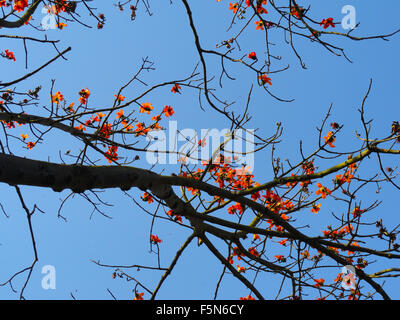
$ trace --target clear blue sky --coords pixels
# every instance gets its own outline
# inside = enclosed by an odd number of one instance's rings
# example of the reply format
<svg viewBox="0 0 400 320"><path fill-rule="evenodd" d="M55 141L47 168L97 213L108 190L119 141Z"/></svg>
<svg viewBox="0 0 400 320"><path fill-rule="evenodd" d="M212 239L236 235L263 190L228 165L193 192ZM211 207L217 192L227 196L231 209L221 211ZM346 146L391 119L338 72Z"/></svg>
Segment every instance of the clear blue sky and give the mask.
<svg viewBox="0 0 400 320"><path fill-rule="evenodd" d="M254 116L248 127L259 128L260 135L271 136L277 121L284 126L283 142L277 148L280 158L300 159L298 151L299 140L303 140L304 152L314 150L318 143L316 131L329 106L333 102L332 120L344 125L343 133L337 137L336 144L339 150L348 151L359 146L354 131L362 129L358 110L371 78L374 84L367 103L367 116L374 120L372 136L381 137L388 133L393 120L399 120L399 34L388 41L376 40L356 42L337 39L353 63L334 56L310 41L297 41L297 48L308 68L303 70L281 34L272 35L274 53L283 59L271 68L276 69L290 64L290 70L272 76L272 92L282 98L295 99L292 103L278 102L256 86L249 111ZM177 0L170 4L168 0L160 4L150 0L152 17L139 10L137 20L130 22L128 10L121 13L112 1L95 4L108 20L103 30L89 29L72 22L63 30L51 30L41 33L25 27L17 30L0 29L1 34L15 34L60 39L58 46L61 50L71 46L73 50L67 54L68 61L59 60L18 86L18 90L32 89L38 85L43 86L40 105L30 112L40 114L40 106L49 104L48 94L52 79L56 79L54 90L61 91L68 101L77 103L78 91L87 86L91 91L90 106L109 107L113 102L113 95L131 78L146 55L155 63L156 70L145 74L141 79L149 85L184 78L189 75L199 60L183 5ZM103 198L114 206L102 208L113 219L108 219L96 213L91 216L92 209L89 203L77 195L64 205L62 213L68 221L57 218L58 207L68 192L54 193L50 190L21 186L25 201L31 207L36 203L46 214L36 213L33 219L39 259L24 296L29 299L70 299L72 294L78 299L111 299L108 289L119 299L133 299L133 282L111 279L112 270L97 266L89 260L98 260L106 264L124 265L139 264L156 266L157 256L149 253L149 234L151 218L118 190L104 191ZM223 266L207 250L192 243L158 294L158 299L211 299ZM14 190L5 184L0 184L0 200L10 218L0 215L0 282L7 280L13 273L31 264L33 256L26 218ZM313 16L317 19L331 16L337 21L342 18L341 7L350 3L355 7L360 28L354 35L372 35L389 33L399 28L398 17L400 2L388 0L383 3L361 1L301 1L302 5L312 4ZM226 120L209 109L200 110L196 91L174 96L165 87L147 98L158 109L167 104L174 106L178 129L228 128ZM190 1L203 48L215 49L215 45L232 36L232 30L226 33L231 17L227 0ZM69 149L76 153L82 146L65 135L54 132L48 135L44 143L28 152L16 142L13 149L16 155L59 162L59 151L63 154ZM256 83L255 76L241 67L227 64L235 82L225 81L220 92L225 99L237 102L233 107L240 111L246 101L250 82ZM189 234L188 230L163 221L157 221L152 232L164 240L161 245L161 265L168 266L176 251ZM393 227L398 224L396 196L399 192L387 184L378 196L372 189L365 193L364 203L379 197L383 204L371 213L371 222L383 217L385 223ZM25 74L23 42L1 39L0 50L13 49L18 61L13 63L5 59L0 60L1 80L8 81ZM317 215L310 216L309 211L298 214L299 225L311 223L315 226L309 231L316 235L332 221L330 212L343 212L344 208L332 201ZM28 42L29 71L56 55L52 46ZM222 283L218 299L237 299L250 293L243 285L227 276ZM265 51L259 41L260 31L252 30L239 40L242 51L239 56L255 50L260 56ZM265 152L256 157L254 172L258 181L267 181L272 177L269 153ZM52 264L56 269L56 290L44 290L41 286L41 268ZM151 289L163 273L131 270L131 274ZM281 284L272 277L263 279L271 294L264 297L272 298ZM145 86L136 83L123 92L127 99L135 97ZM393 279L385 286L389 294L399 298L399 280ZM369 273L396 266L396 262L386 260L384 264L375 264L365 270ZM0 287L0 299L14 299L19 297L8 287ZM208 59L210 72L219 76L218 60ZM19 276L14 283L16 290L20 289L26 276ZM372 158L370 167L363 168L364 172L372 172L378 163ZM168 165L163 168L166 174L176 171L176 166ZM399 162L389 158L385 165L392 166ZM137 166L150 167L145 161L139 161ZM37 24L42 17L40 10L35 16ZM15 134L23 133L26 128L17 128ZM140 192L131 192L139 202ZM233 31L239 30L239 23ZM338 24L337 31L343 31Z"/></svg>

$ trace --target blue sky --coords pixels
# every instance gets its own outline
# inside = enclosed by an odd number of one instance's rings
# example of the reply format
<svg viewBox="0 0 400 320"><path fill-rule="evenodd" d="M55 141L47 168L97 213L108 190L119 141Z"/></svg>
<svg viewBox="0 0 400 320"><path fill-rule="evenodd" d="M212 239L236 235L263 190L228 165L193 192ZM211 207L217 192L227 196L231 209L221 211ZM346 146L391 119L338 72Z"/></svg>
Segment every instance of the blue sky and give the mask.
<svg viewBox="0 0 400 320"><path fill-rule="evenodd" d="M356 149L359 144L353 131L362 129L358 110L372 77L373 85L366 105L368 118L373 119L372 136L381 137L388 133L393 120L399 120L398 81L399 64L397 56L400 48L398 34L388 41L374 40L355 42L332 37L333 41L344 47L353 64L333 55L311 41L297 40L296 46L308 68L303 71L281 32L271 33L274 53L283 57L271 69L277 69L290 64L288 71L272 75L272 92L281 97L296 100L291 103L278 102L256 86L250 108L253 117L248 127L258 128L261 135L270 136L274 130L276 122L282 122L284 133L277 150L281 159L299 160L299 141L302 140L305 153L313 151L318 145L316 130L332 102L332 120L344 125L343 133L337 137L336 144L341 151ZM180 1L160 3L150 2L153 15L148 17L142 10L135 21L130 21L128 10L121 12L110 2L98 4L99 11L106 15L107 22L103 30L85 28L77 23L71 23L63 30L50 30L41 33L26 27L16 30L1 29L1 34L13 34L60 39L59 49L73 48L66 56L68 61L60 59L18 86L18 90L26 90L42 84L42 94L39 106L25 111L40 114L40 106L49 105L49 90L52 79L56 79L54 90L61 91L68 102L77 102L78 90L87 87L91 90L90 106L100 108L110 106L117 91L135 73L145 56L154 62L155 71L142 74L141 80L150 85L187 77L199 60L184 8ZM157 265L157 256L149 253L149 232L152 219L118 190L105 191L101 197L114 206L102 208L112 219L93 213L89 203L77 195L63 206L62 214L67 218L67 222L57 217L59 206L69 192L55 193L47 189L21 186L25 201L31 207L36 203L46 214L36 213L33 219L39 259L24 296L29 299L70 299L72 294L78 299L111 299L108 289L119 299L133 299L133 282L111 279L112 270L96 266L91 259L114 265ZM205 248L192 243L158 294L159 299L211 299L223 266ZM33 255L25 216L14 190L5 184L0 184L1 203L10 218L0 215L0 283L16 271L30 265ZM348 3L355 6L360 27L354 35L369 35L389 33L399 28L397 14L400 9L398 1L388 0L380 7L375 1L301 1L302 5L312 4L313 17L333 16L336 22L342 18L341 8ZM197 91L193 90L181 95L172 95L167 86L146 97L158 109L167 104L174 106L178 129L229 128L225 119L208 108L204 112L199 108ZM226 32L231 18L227 0L220 1L190 1L203 48L211 49L241 28L240 24L234 26L233 31ZM28 152L16 142L13 150L16 155L59 162L59 151L62 155L69 149L75 153L83 147L63 133L49 133L44 142ZM235 111L243 108L251 82L256 83L255 75L236 65L227 63L230 73L237 81L224 80L224 87L218 90L223 98L235 102ZM189 234L187 229L160 220L156 222L153 232L162 238L161 251L162 266L168 266L176 251ZM371 222L383 217L385 223L393 227L399 223L396 212L396 189L386 184L378 196L372 188L364 193L366 203L376 198L384 202L372 213ZM25 74L23 43L19 41L2 39L0 49L13 49L18 61L0 60L1 81L8 81ZM318 233L331 221L330 214L344 209L331 200L328 208L322 209L319 215L310 216L309 212L299 213L298 219L314 225L310 232ZM30 71L57 55L52 46L28 42ZM248 289L228 275L223 281L218 298L223 299L237 299L248 294ZM265 50L253 25L239 40L242 50L238 57L254 50L260 56ZM269 152L262 152L256 158L254 173L258 181L267 181L272 177ZM56 290L43 290L41 268L52 264L56 269ZM131 270L131 274L152 289L163 273ZM146 88L137 81L122 94L129 100ZM281 282L266 276L262 280L271 292L267 297L272 299ZM220 72L219 58L207 57L210 72L218 77ZM389 294L399 298L398 280L394 279L385 286ZM395 267L397 262L385 261L366 270L371 273L387 267ZM0 288L0 299L19 298L9 287ZM377 163L375 158L361 170L367 174L375 171ZM20 289L25 277L20 275L14 282L15 289ZM176 166L168 165L162 168L167 175L177 170ZM389 157L384 164L392 167L399 161ZM136 165L149 168L143 157ZM139 201L140 192L129 192ZM37 24L42 16L40 12L35 16ZM15 132L19 134L26 128L17 128ZM328 165L321 162L321 169ZM343 31L338 24L337 31Z"/></svg>

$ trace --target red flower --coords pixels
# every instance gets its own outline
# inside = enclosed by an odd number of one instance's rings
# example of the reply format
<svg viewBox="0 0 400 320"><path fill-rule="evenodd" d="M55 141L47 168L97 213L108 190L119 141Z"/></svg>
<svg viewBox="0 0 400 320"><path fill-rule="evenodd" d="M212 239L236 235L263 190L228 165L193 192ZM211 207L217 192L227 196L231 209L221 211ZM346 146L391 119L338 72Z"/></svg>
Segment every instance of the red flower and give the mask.
<svg viewBox="0 0 400 320"><path fill-rule="evenodd" d="M180 93L179 89L180 90L181 89L180 85L176 84L171 88L171 92L174 93Z"/></svg>
<svg viewBox="0 0 400 320"><path fill-rule="evenodd" d="M236 203L236 204L229 207L228 209L228 213L230 214L234 214L238 213L240 215L243 213L244 209L244 208L241 203Z"/></svg>
<svg viewBox="0 0 400 320"><path fill-rule="evenodd" d="M112 163L110 162L114 161L118 160L118 153L117 155L118 146L109 146L107 152L105 153L105 157L106 157L109 163Z"/></svg>
<svg viewBox="0 0 400 320"><path fill-rule="evenodd" d="M275 255L275 260L279 262L286 262L286 258L282 255Z"/></svg>
<svg viewBox="0 0 400 320"><path fill-rule="evenodd" d="M15 0L14 5L14 10L18 12L24 11L24 10L28 5L28 0Z"/></svg>
<svg viewBox="0 0 400 320"><path fill-rule="evenodd" d="M319 288L324 284L325 280L321 278L322 279L315 279L313 280L317 283L314 285L314 287Z"/></svg>
<svg viewBox="0 0 400 320"><path fill-rule="evenodd" d="M154 202L153 198L149 193L145 192L144 193L142 197L142 200L146 202L150 203Z"/></svg>
<svg viewBox="0 0 400 320"><path fill-rule="evenodd" d="M259 257L260 255L260 254L254 247L250 247L248 250L250 254L255 255L253 256Z"/></svg>
<svg viewBox="0 0 400 320"><path fill-rule="evenodd" d="M135 292L135 296L133 300L143 300L143 295L144 295L143 291L142 293Z"/></svg>
<svg viewBox="0 0 400 320"><path fill-rule="evenodd" d="M15 128L14 122L12 121L8 122L4 121L2 122L5 123L8 129Z"/></svg>
<svg viewBox="0 0 400 320"><path fill-rule="evenodd" d="M237 259L240 260L242 259L239 257L244 256L244 254L240 252L239 248L238 247L234 247L233 249L233 253L232 256L237 256Z"/></svg>
<svg viewBox="0 0 400 320"><path fill-rule="evenodd" d="M358 206L356 206L353 211L352 213L354 218L360 217L361 215L365 210L360 209Z"/></svg>
<svg viewBox="0 0 400 320"><path fill-rule="evenodd" d="M257 12L260 14L266 14L269 12L260 4L258 5L257 6Z"/></svg>
<svg viewBox="0 0 400 320"><path fill-rule="evenodd" d="M301 7L295 8L297 7L291 7L290 10L290 14L294 16L298 19L301 19L303 16L305 9Z"/></svg>
<svg viewBox="0 0 400 320"><path fill-rule="evenodd" d="M248 297L240 297L240 300L255 300L255 298L254 298L250 295L246 296Z"/></svg>
<svg viewBox="0 0 400 320"><path fill-rule="evenodd" d="M29 142L27 143L27 147L30 151L35 145L35 143L33 142Z"/></svg>
<svg viewBox="0 0 400 320"><path fill-rule="evenodd" d="M111 129L111 124L109 123L105 123L107 124L103 124L103 125L99 132L99 135L107 139L109 138L112 132Z"/></svg>
<svg viewBox="0 0 400 320"><path fill-rule="evenodd" d="M163 242L162 241L161 238L160 240L158 236L154 235L150 235L150 241L155 244Z"/></svg>
<svg viewBox="0 0 400 320"><path fill-rule="evenodd" d="M248 58L252 59L253 60L257 60L257 57L255 52L251 52L248 54Z"/></svg>
<svg viewBox="0 0 400 320"><path fill-rule="evenodd" d="M174 221L180 221L178 222L182 223L182 217L179 215L175 214L173 210L169 210L167 213L168 216L172 217Z"/></svg>
<svg viewBox="0 0 400 320"><path fill-rule="evenodd" d="M167 105L166 105L163 110L163 114L164 113L166 117L172 116L174 113L174 111L172 107Z"/></svg>
<svg viewBox="0 0 400 320"><path fill-rule="evenodd" d="M334 28L335 26L333 22L333 18L326 18L328 19L323 19L320 23L320 25L323 25L323 28L326 29L330 26Z"/></svg>
<svg viewBox="0 0 400 320"><path fill-rule="evenodd" d="M240 267L242 266L237 265L238 272L240 273L244 273L246 271L245 267Z"/></svg>
<svg viewBox="0 0 400 320"><path fill-rule="evenodd" d="M263 1L258 0L257 3L258 1L257 5L262 5L262 4L266 5L267 4L267 0L261 0ZM249 7L250 7L253 2L253 0L247 0L245 1L248 8Z"/></svg>
<svg viewBox="0 0 400 320"><path fill-rule="evenodd" d="M272 85L271 80L272 79L266 76L268 75L264 74L261 74L263 75L259 76L259 80L261 81L261 85L265 85L266 83L270 85L271 87Z"/></svg>
<svg viewBox="0 0 400 320"><path fill-rule="evenodd" d="M8 50L7 48L5 51L5 54L6 58L10 59L11 60L16 61L15 57L13 52Z"/></svg>
<svg viewBox="0 0 400 320"><path fill-rule="evenodd" d="M75 126L75 130L76 129L80 131L86 131L86 129L81 123L79 126Z"/></svg>

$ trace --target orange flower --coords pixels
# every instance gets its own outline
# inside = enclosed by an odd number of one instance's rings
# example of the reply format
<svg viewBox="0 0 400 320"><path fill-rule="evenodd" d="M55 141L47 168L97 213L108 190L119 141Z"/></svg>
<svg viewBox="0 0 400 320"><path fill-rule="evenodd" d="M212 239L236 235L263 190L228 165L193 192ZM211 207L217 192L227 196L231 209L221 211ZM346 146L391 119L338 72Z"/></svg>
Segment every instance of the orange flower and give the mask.
<svg viewBox="0 0 400 320"><path fill-rule="evenodd" d="M25 21L24 25L28 25L30 20L32 19L32 16L31 16ZM1 4L0 6L1 8Z"/></svg>
<svg viewBox="0 0 400 320"><path fill-rule="evenodd" d="M232 10L233 13L235 13L239 10L238 9L239 6L237 2L233 4L231 3L229 3L229 10Z"/></svg>
<svg viewBox="0 0 400 320"><path fill-rule="evenodd" d="M111 124L109 123L104 123L102 127L99 132L99 135L107 139L111 136L112 133L111 128Z"/></svg>
<svg viewBox="0 0 400 320"><path fill-rule="evenodd" d="M105 157L106 157L109 163L112 163L110 162L114 161L118 160L118 153L117 155L118 146L109 146L107 152L105 153Z"/></svg>
<svg viewBox="0 0 400 320"><path fill-rule="evenodd" d="M321 185L321 183L317 183L318 188L319 188L316 192L317 195L321 194L321 196L324 200L326 197L326 196L331 194L331 191L327 188Z"/></svg>
<svg viewBox="0 0 400 320"><path fill-rule="evenodd" d="M332 144L335 142L335 137L332 131L329 131L327 135L327 136L324 137L325 143L329 145L329 146L333 148L334 147L336 147Z"/></svg>
<svg viewBox="0 0 400 320"><path fill-rule="evenodd" d="M341 282L343 279L343 273L339 273L338 275L334 280L334 282Z"/></svg>
<svg viewBox="0 0 400 320"><path fill-rule="evenodd" d="M119 94L120 95L113 95L115 96L118 103L122 102L123 100L124 102L125 97Z"/></svg>
<svg viewBox="0 0 400 320"><path fill-rule="evenodd" d="M64 98L63 95L59 92L61 91L59 91L55 93L52 97L51 101L57 103L55 104L59 104L62 100L63 102Z"/></svg>
<svg viewBox="0 0 400 320"><path fill-rule="evenodd" d="M128 123L127 121L123 120L121 122L124 127L124 130L128 132L132 130L133 128L133 126L129 124Z"/></svg>
<svg viewBox="0 0 400 320"><path fill-rule="evenodd" d="M358 206L356 206L353 211L352 213L354 218L360 217L361 215L365 210L361 210Z"/></svg>
<svg viewBox="0 0 400 320"><path fill-rule="evenodd" d="M320 210L321 204L313 204L311 211L313 213L318 213Z"/></svg>
<svg viewBox="0 0 400 320"><path fill-rule="evenodd" d="M258 0L257 2L257 6L264 4L265 5L267 4L267 0ZM249 7L250 7L253 2L253 0L247 0L245 1L248 8Z"/></svg>
<svg viewBox="0 0 400 320"><path fill-rule="evenodd" d="M66 109L68 112L73 113L75 112L73 108L74 104L75 103L71 103Z"/></svg>
<svg viewBox="0 0 400 320"><path fill-rule="evenodd" d="M264 25L265 27L263 20L260 20L255 22L256 26L256 30L264 30Z"/></svg>
<svg viewBox="0 0 400 320"><path fill-rule="evenodd" d="M234 214L238 213L240 215L243 213L244 209L242 205L243 204L237 203L236 204L229 207L228 209L228 213L230 214Z"/></svg>
<svg viewBox="0 0 400 320"><path fill-rule="evenodd" d="M178 222L182 223L182 217L179 215L175 214L173 210L169 210L166 214L172 218L173 218L174 221L180 221Z"/></svg>
<svg viewBox="0 0 400 320"><path fill-rule="evenodd" d="M177 84L176 84L171 88L171 92L174 93L180 93L181 86Z"/></svg>
<svg viewBox="0 0 400 320"><path fill-rule="evenodd" d="M304 259L308 259L310 256L309 252L306 250L305 251L301 253L301 254Z"/></svg>
<svg viewBox="0 0 400 320"><path fill-rule="evenodd" d="M80 97L79 100L81 104L86 104L88 97L89 99L90 93L90 92L88 88L84 88L86 89L81 89L79 92Z"/></svg>
<svg viewBox="0 0 400 320"><path fill-rule="evenodd" d="M245 255L241 252L240 251L238 247L234 247L233 250L233 252L232 256L237 256L237 259L240 260L242 259L240 257Z"/></svg>
<svg viewBox="0 0 400 320"><path fill-rule="evenodd" d="M261 83L261 85L263 85L267 83L268 84L271 86L272 86L271 80L272 79L266 76L268 75L264 74L261 74L263 75L259 76L259 79Z"/></svg>
<svg viewBox="0 0 400 320"><path fill-rule="evenodd" d="M280 241L279 240L279 244L282 244L280 245L286 246L287 240L288 242L288 239L284 239Z"/></svg>
<svg viewBox="0 0 400 320"><path fill-rule="evenodd" d="M145 192L144 193L142 197L142 200L149 203L149 204L153 202L154 202L153 198L149 193Z"/></svg>
<svg viewBox="0 0 400 320"><path fill-rule="evenodd" d="M336 175L334 179L334 183L340 186L341 185L345 183L346 181L344 177L341 177L343 176L339 174L337 175Z"/></svg>
<svg viewBox="0 0 400 320"><path fill-rule="evenodd" d="M26 140L28 138L28 134L21 134L21 138L24 140Z"/></svg>
<svg viewBox="0 0 400 320"><path fill-rule="evenodd" d="M147 103L143 103L139 110L141 114L142 113L145 113L150 114L150 111L153 110L153 107L151 103L145 102Z"/></svg>
<svg viewBox="0 0 400 320"><path fill-rule="evenodd" d="M305 9L301 7L295 8L297 7L291 7L290 10L290 14L294 16L298 19L301 19L303 16Z"/></svg>
<svg viewBox="0 0 400 320"><path fill-rule="evenodd" d="M155 123L150 126L150 128L153 130L159 130L163 129L159 124L158 122Z"/></svg>
<svg viewBox="0 0 400 320"><path fill-rule="evenodd" d="M60 22L57 24L57 28L59 28L61 30L68 25L62 22Z"/></svg>
<svg viewBox="0 0 400 320"><path fill-rule="evenodd" d="M325 280L321 278L322 279L315 279L313 280L317 283L314 285L314 287L319 288L324 284Z"/></svg>
<svg viewBox="0 0 400 320"><path fill-rule="evenodd" d="M248 297L240 297L240 300L255 300L255 298L250 295L246 296Z"/></svg>
<svg viewBox="0 0 400 320"><path fill-rule="evenodd" d="M250 247L248 250L250 254L255 255L253 256L259 257L260 255L260 254L254 247Z"/></svg>
<svg viewBox="0 0 400 320"><path fill-rule="evenodd" d="M135 296L133 300L143 300L143 295L144 295L143 291L142 293L135 292Z"/></svg>
<svg viewBox="0 0 400 320"><path fill-rule="evenodd" d="M275 255L274 258L275 256L275 261L282 262L286 262L286 258L282 255Z"/></svg>
<svg viewBox="0 0 400 320"><path fill-rule="evenodd" d="M357 247L359 247L358 243L356 242L354 242L350 245ZM348 251L348 255L351 255L355 253L351 251Z"/></svg>
<svg viewBox="0 0 400 320"><path fill-rule="evenodd" d="M85 131L86 129L81 123L79 126L75 126L75 130L76 129L80 131Z"/></svg>
<svg viewBox="0 0 400 320"><path fill-rule="evenodd" d="M237 265L238 272L240 273L244 273L246 271L245 267L240 267L242 266Z"/></svg>
<svg viewBox="0 0 400 320"><path fill-rule="evenodd" d="M117 112L116 120L117 119L118 119L122 117L123 117L124 112L122 108L119 112Z"/></svg>
<svg viewBox="0 0 400 320"><path fill-rule="evenodd" d="M141 135L145 136L150 130L149 128L146 128L144 123L140 123L140 122L136 124L136 129L134 131L136 134L136 136L140 136Z"/></svg>
<svg viewBox="0 0 400 320"><path fill-rule="evenodd" d="M166 117L172 116L174 113L174 111L172 107L170 106L168 106L166 105L163 110L163 114L164 113Z"/></svg>
<svg viewBox="0 0 400 320"><path fill-rule="evenodd" d="M35 146L35 143L33 142L28 142L26 147L30 150Z"/></svg>

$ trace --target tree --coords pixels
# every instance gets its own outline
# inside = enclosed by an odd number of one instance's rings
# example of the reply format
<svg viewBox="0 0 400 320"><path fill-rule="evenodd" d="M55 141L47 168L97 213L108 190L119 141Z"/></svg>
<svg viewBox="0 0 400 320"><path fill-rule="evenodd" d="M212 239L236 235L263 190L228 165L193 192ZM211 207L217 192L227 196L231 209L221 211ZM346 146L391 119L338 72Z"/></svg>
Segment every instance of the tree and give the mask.
<svg viewBox="0 0 400 320"><path fill-rule="evenodd" d="M97 258L92 264L101 270L111 268L113 278L129 280L134 299L156 298L160 290L174 290L174 283L168 283L168 277L194 277L190 265L201 263L203 269L213 266L211 272L218 275L213 297L218 299L225 282L236 288L234 294L239 299L376 299L391 299L381 278L396 279L400 269L394 266L399 258L398 223L387 218L391 213L380 210L388 188L399 191L397 160L399 154L400 124L393 114L386 113L385 128L376 132L366 110L374 82L370 80L358 109L360 127L350 118L351 131L356 130L356 142L348 142L355 136L340 121L332 121L333 107L329 107L316 132L317 146L312 150L310 142L300 142L298 152L293 148L278 150L285 136L282 123L291 115L281 113L274 129L269 125L278 115L270 108L297 104L290 92L285 92L276 84L288 74L303 78L308 71L304 54L312 46L321 55L326 52L350 66L352 61L343 48L347 44L387 40L399 31L371 36L354 36L360 25L351 25L353 10L348 8L349 31L340 30L340 19L322 15L318 5L289 0L240 1L228 4L225 0L204 4L183 0L154 5L149 0L118 2L113 9L99 1L96 9L90 1L0 0L3 15L0 22L3 32L15 33L0 35L11 46L2 50L3 64L12 70L25 59L22 67L30 69L29 43L55 48L55 55L21 76L1 82L0 120L2 124L0 164L0 181L14 190L26 215L34 257L31 264L3 277L2 286L8 286L23 299L41 253L37 238L41 228L35 221L44 201L34 196L38 186L51 189L54 195L62 194L58 212L59 221L67 221L62 208L78 195L94 208L92 213L108 217L111 204L103 190L118 188L122 200L130 199L141 212L150 216L150 226L135 215L135 227L146 230L151 255L156 259L148 264L136 261L131 265L109 263ZM109 19L115 12L132 25L147 23L140 36L121 29L119 42L152 39L163 42L167 31L171 42L177 40L183 47L164 46L164 52L149 52L156 59L167 55L171 62L158 72L152 58L143 58L139 66L107 101L93 100L102 91L88 84L77 89L75 85L94 77L107 81L110 75L102 72L107 63L111 65L124 54L106 46L110 60L97 67L95 75L88 75L86 67L98 52L80 52L71 62L67 60L73 46L62 49L62 42L39 36L46 29L58 29L61 38L80 35L83 46L87 36L96 37L112 25ZM79 79L67 87L48 77L62 77L52 65L66 64L71 69L74 63L79 63ZM160 255L170 244L157 229L166 222L181 243L168 262ZM202 120L211 123L216 118L225 130L204 130L199 134L196 126ZM189 250L192 258L184 275L172 274ZM180 111L190 129L174 131L174 119ZM313 83L332 81L328 73L310 83L309 92L299 92L305 96L314 94ZM167 6L176 19L169 21L156 18ZM226 26L228 20L228 28L206 33L201 28L206 24ZM144 283L138 270L152 271L151 281ZM3 198L1 207L5 218L10 217L7 199ZM278 283L277 292L271 292L265 281ZM255 130L254 122L263 117L266 125ZM190 104L189 112L169 102ZM24 51L12 49L16 41L22 41ZM208 249L209 256L200 258L198 250ZM182 38L186 30L192 40L186 44ZM208 12L222 21L212 21L204 15ZM292 131L302 135L299 129L307 125L300 123ZM310 114L312 126L318 124L310 109ZM35 51L34 60L46 55L42 55ZM212 49L216 37L220 43ZM183 141L185 146L178 148L177 143ZM181 61L178 70L174 61ZM153 39L152 33L161 34Z"/></svg>

